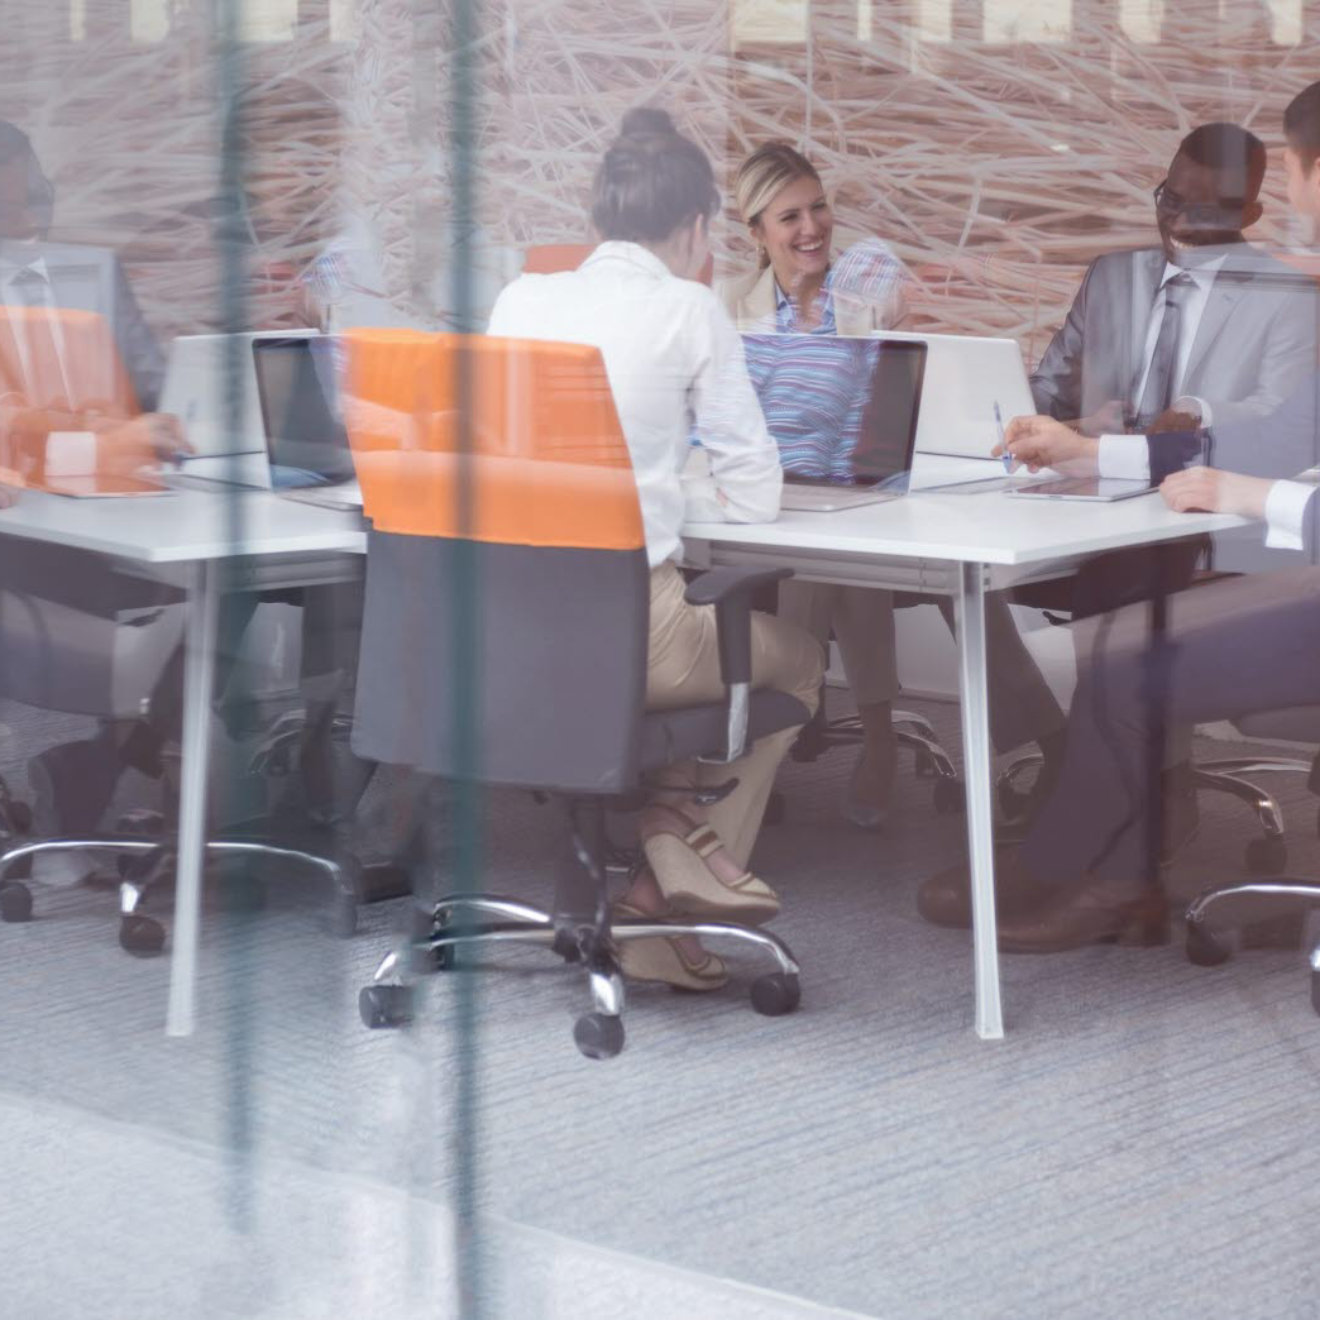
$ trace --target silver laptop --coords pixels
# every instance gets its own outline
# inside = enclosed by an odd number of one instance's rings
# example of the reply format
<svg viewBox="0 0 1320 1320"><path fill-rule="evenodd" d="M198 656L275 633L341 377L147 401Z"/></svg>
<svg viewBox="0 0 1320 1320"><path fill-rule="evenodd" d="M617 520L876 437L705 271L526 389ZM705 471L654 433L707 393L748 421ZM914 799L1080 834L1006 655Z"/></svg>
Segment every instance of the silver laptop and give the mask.
<svg viewBox="0 0 1320 1320"><path fill-rule="evenodd" d="M916 441L916 453L988 459L1004 428L1015 416L1033 415L1036 411L1019 345L1012 339L884 331L884 337L925 343L928 351L923 402ZM1019 483L1001 474L996 477L949 482L946 487L930 486L925 490L950 489L988 491L1013 488Z"/></svg>
<svg viewBox="0 0 1320 1320"><path fill-rule="evenodd" d="M237 379L231 385L227 352L230 337L223 335L180 336L171 343L159 409L179 417L192 455L185 459L180 473L172 478L172 484L234 484L264 488L270 487L266 440L253 355L253 343L264 339L288 337L267 332L238 334ZM233 387L238 391L238 430L232 430L229 405ZM317 331L307 330L301 337L315 336Z"/></svg>
<svg viewBox="0 0 1320 1320"><path fill-rule="evenodd" d="M835 511L894 499L904 494L912 461L922 398L926 350L921 342L831 336L743 335L747 366L769 427L780 447L785 476L781 507L788 510Z"/></svg>

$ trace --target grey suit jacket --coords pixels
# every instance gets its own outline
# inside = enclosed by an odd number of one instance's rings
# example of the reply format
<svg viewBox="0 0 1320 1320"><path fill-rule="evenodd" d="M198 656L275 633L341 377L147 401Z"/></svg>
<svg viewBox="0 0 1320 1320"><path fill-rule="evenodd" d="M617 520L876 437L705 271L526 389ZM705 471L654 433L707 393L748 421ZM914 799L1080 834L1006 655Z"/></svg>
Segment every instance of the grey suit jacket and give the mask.
<svg viewBox="0 0 1320 1320"><path fill-rule="evenodd" d="M1317 290L1313 280L1244 243L1231 246L1208 296L1179 391L1208 401L1217 427L1265 417L1277 409L1300 379L1315 370L1317 355ZM1089 266L1065 322L1052 341L1030 381L1036 406L1040 412L1064 421L1089 416L1113 400L1128 404L1144 358L1147 326L1166 258L1159 248L1103 255Z"/></svg>
<svg viewBox="0 0 1320 1320"><path fill-rule="evenodd" d="M139 407L145 412L155 410L163 379L164 363L160 348L141 312L116 254L105 248L71 244L42 243L33 248L25 247L20 257L24 264L43 258L50 278L54 306L98 313L108 321L123 362L133 384Z"/></svg>

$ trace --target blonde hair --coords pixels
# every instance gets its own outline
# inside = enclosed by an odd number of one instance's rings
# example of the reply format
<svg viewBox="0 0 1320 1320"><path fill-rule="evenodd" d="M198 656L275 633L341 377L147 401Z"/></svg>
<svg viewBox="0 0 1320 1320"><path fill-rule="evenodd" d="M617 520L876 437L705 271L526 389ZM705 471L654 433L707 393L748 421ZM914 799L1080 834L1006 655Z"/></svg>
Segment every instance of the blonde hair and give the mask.
<svg viewBox="0 0 1320 1320"><path fill-rule="evenodd" d="M735 201L744 223L750 228L758 222L763 212L783 188L806 177L821 185L820 175L810 161L786 141L772 141L755 150L739 167L734 183ZM763 270L769 263L769 256L763 247L758 252L759 265Z"/></svg>

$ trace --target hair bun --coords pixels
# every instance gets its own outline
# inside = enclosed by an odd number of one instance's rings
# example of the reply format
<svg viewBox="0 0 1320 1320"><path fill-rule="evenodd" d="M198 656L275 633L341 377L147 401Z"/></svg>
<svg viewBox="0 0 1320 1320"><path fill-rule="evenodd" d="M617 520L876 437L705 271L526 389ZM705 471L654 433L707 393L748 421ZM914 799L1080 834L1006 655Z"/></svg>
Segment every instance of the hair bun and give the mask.
<svg viewBox="0 0 1320 1320"><path fill-rule="evenodd" d="M621 136L632 137L663 135L677 135L677 130L673 121L665 110L647 106L631 108L623 117L620 128Z"/></svg>

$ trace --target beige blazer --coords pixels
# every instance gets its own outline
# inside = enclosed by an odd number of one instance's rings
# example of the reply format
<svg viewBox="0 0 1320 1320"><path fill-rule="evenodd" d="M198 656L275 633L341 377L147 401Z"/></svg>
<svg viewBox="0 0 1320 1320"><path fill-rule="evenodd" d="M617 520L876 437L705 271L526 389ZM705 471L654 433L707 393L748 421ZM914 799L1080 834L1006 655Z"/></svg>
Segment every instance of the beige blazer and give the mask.
<svg viewBox="0 0 1320 1320"><path fill-rule="evenodd" d="M776 308L775 282L772 268L768 266L750 274L716 282L715 292L740 331L747 332L774 328ZM835 296L835 313L837 332L841 335L865 336L877 330L896 328L903 321L904 309L901 291L885 304L876 304L845 296Z"/></svg>

